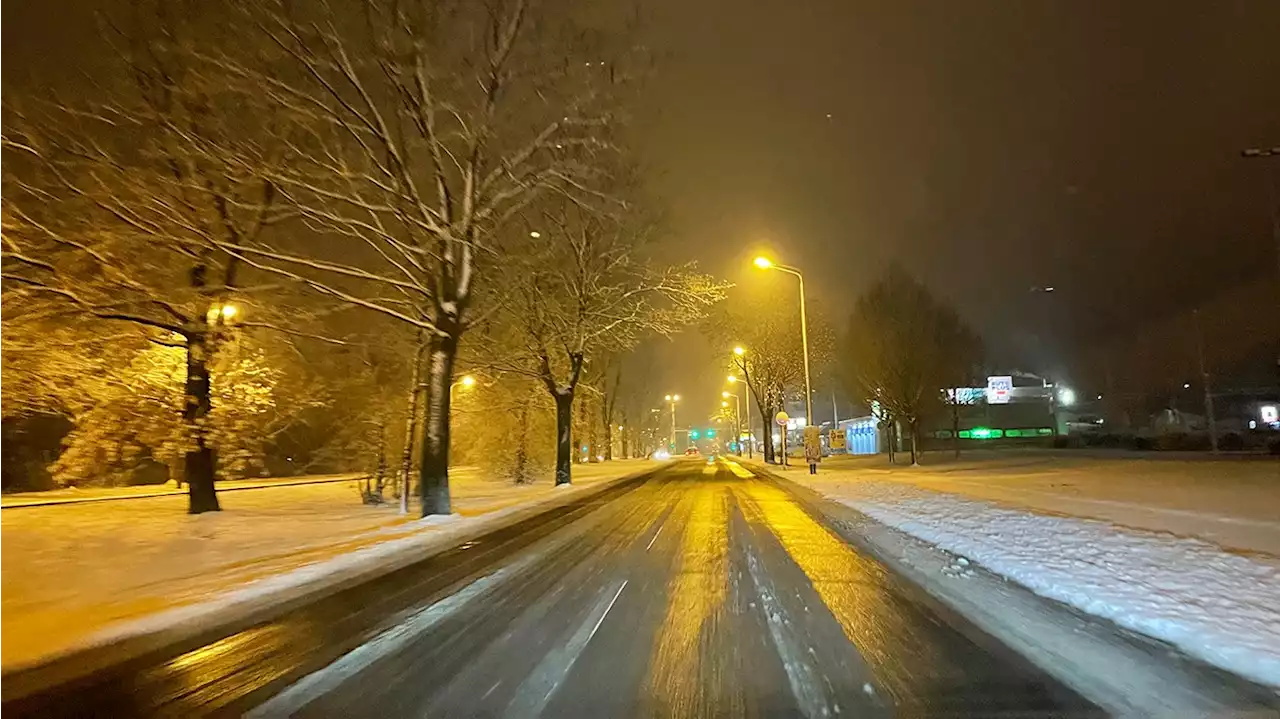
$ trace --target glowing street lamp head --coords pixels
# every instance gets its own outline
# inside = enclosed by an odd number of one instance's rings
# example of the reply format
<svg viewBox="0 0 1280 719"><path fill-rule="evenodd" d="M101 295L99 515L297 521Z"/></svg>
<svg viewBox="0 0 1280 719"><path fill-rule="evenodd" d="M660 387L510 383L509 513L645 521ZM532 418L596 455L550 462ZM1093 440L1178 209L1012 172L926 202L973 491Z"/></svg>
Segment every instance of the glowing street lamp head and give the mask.
<svg viewBox="0 0 1280 719"><path fill-rule="evenodd" d="M680 399L680 395L676 394L672 396L673 401L679 401Z"/></svg>
<svg viewBox="0 0 1280 719"><path fill-rule="evenodd" d="M731 394L730 393L726 391L722 391L722 396L723 398L727 398L731 396Z"/></svg>
<svg viewBox="0 0 1280 719"><path fill-rule="evenodd" d="M753 263L757 268L764 269L768 269L773 266L773 262L765 256L759 256L754 259Z"/></svg>
<svg viewBox="0 0 1280 719"><path fill-rule="evenodd" d="M541 233L537 231L531 231L528 235L532 238L537 239L541 237Z"/></svg>
<svg viewBox="0 0 1280 719"><path fill-rule="evenodd" d="M732 384L738 382L739 380L736 376L732 375L727 376L727 381Z"/></svg>
<svg viewBox="0 0 1280 719"><path fill-rule="evenodd" d="M728 402L723 400L721 404L722 408L727 408L728 406Z"/></svg>
<svg viewBox="0 0 1280 719"><path fill-rule="evenodd" d="M664 399L667 401L672 401L672 395L668 394L669 395L665 395Z"/></svg>
<svg viewBox="0 0 1280 719"><path fill-rule="evenodd" d="M740 346L736 346L733 350L734 354L738 356L743 356L746 350Z"/></svg>
<svg viewBox="0 0 1280 719"><path fill-rule="evenodd" d="M232 320L238 313L238 308L232 304L224 304L221 308L221 314L224 320Z"/></svg>
<svg viewBox="0 0 1280 719"><path fill-rule="evenodd" d="M462 386L469 388L476 384L476 379L470 375L466 375L461 378L460 382Z"/></svg>

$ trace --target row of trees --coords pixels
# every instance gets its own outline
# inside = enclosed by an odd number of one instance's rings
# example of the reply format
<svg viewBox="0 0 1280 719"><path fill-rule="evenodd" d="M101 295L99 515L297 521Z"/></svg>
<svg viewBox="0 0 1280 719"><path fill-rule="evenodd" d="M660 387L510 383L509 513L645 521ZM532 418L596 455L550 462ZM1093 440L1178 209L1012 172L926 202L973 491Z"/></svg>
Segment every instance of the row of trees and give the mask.
<svg viewBox="0 0 1280 719"><path fill-rule="evenodd" d="M88 455L106 451L111 457L84 462L86 473L129 464L141 455L181 466L193 513L219 509L214 478L250 472L266 441L316 454L374 448L379 486L394 471L404 487L415 463L423 514L451 512L448 478L454 378L460 363L511 389L521 433L534 433L539 422L528 389L539 385L555 407L557 483L569 481L574 400L585 376L603 400L605 447L619 406L621 374L608 369L646 336L671 333L715 305L724 287L690 267L660 264L651 248L660 234L630 176L622 133L626 106L648 59L629 29L583 24L567 6L511 0L490 3L369 0L356 5L252 0L217 5L138 0L109 34L121 60L96 101L70 105L6 97L4 141L4 269L5 371L9 380L11 347L28 347L29 380L5 404L5 415L47 410L69 415ZM113 404L146 406L156 420L130 419L127 441L93 436L87 417ZM102 378L118 395L83 394L85 377ZM524 445L518 442L511 473L526 477Z"/></svg>

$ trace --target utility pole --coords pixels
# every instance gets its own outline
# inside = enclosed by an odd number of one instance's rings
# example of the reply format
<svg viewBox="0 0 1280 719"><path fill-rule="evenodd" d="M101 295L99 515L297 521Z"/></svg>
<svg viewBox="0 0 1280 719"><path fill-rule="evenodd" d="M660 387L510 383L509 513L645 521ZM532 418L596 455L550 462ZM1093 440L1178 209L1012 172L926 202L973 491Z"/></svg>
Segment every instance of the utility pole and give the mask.
<svg viewBox="0 0 1280 719"><path fill-rule="evenodd" d="M1195 309L1193 313L1193 317L1198 363L1203 385L1204 403L1212 453L1217 454L1219 450L1215 416L1210 384L1210 375L1207 368L1204 350L1204 345L1200 321L1199 309Z"/></svg>
<svg viewBox="0 0 1280 719"><path fill-rule="evenodd" d="M1241 156L1246 159L1269 160L1264 173L1267 203L1271 221L1273 238L1276 248L1277 275L1280 280L1280 199L1277 195L1278 183L1276 176L1276 168L1280 163L1280 146L1269 148L1252 148L1241 151ZM1280 375L1280 358L1277 358L1276 366L1277 374Z"/></svg>

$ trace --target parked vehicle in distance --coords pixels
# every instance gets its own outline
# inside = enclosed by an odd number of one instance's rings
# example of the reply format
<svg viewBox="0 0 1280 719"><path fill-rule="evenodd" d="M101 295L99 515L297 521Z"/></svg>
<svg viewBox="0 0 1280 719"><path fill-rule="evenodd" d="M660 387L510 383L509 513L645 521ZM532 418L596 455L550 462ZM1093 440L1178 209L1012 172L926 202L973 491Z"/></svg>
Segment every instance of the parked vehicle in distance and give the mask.
<svg viewBox="0 0 1280 719"><path fill-rule="evenodd" d="M689 447L684 452L685 456L699 456L701 451L696 447Z"/></svg>

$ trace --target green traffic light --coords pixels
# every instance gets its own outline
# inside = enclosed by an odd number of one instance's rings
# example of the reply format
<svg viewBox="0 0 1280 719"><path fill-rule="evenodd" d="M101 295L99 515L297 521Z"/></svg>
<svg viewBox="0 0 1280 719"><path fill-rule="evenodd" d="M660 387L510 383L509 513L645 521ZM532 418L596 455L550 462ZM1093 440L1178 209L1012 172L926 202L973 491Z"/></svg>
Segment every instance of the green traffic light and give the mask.
<svg viewBox="0 0 1280 719"><path fill-rule="evenodd" d="M715 430L710 428L707 432L707 437L710 438L714 438L715 436Z"/></svg>
<svg viewBox="0 0 1280 719"><path fill-rule="evenodd" d="M696 441L699 437L699 432L696 430L691 430L690 434L690 438Z"/></svg>

